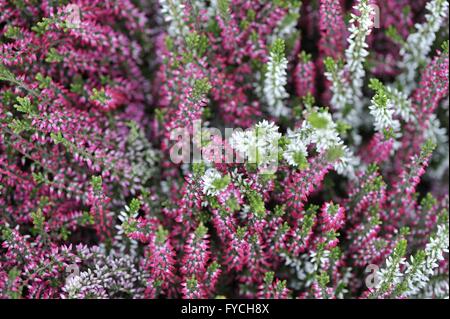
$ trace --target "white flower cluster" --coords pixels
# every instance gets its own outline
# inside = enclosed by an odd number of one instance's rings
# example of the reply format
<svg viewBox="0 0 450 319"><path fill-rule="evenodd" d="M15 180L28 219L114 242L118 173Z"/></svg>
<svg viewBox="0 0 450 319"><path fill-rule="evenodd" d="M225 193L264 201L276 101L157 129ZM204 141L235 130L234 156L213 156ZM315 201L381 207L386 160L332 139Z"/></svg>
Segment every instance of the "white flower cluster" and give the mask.
<svg viewBox="0 0 450 319"><path fill-rule="evenodd" d="M365 59L369 55L368 46L366 39L370 34L374 25L374 18L375 14L373 6L369 4L369 0L360 0L354 9L359 12L359 15L352 14L351 17L349 30L350 34L348 40L349 45L345 53L346 61L346 69L350 74L351 83L350 84L352 90L353 102L355 103L355 107L359 107L361 103L363 80L365 76L364 63Z"/></svg>
<svg viewBox="0 0 450 319"><path fill-rule="evenodd" d="M404 89L405 93L409 95L413 91L416 86L415 77L416 79L416 73L420 65L424 62L426 62L427 57L436 38L436 34L439 30L446 16L447 16L449 4L447 0L432 0L427 3L426 8L428 12L425 16L425 22L421 24L416 24L416 32L410 34L400 52L403 58L399 63L399 67L404 71L399 76L399 80Z"/></svg>
<svg viewBox="0 0 450 319"><path fill-rule="evenodd" d="M127 296L132 296L142 298L146 280L146 274L138 269L137 262L134 257L113 251L108 255L103 247L92 247L88 253L89 258L87 270L67 279L66 283L62 290L63 291L62 298L77 299L100 298L117 298Z"/></svg>
<svg viewBox="0 0 450 319"><path fill-rule="evenodd" d="M340 69L333 72L325 72L325 76L327 80L331 82L331 91L334 92L330 102L336 110L336 114L338 119L343 119L343 115L342 111L344 110L346 106L352 99L352 91L350 87L345 79L345 69Z"/></svg>
<svg viewBox="0 0 450 319"><path fill-rule="evenodd" d="M450 291L448 274L444 274L436 272L435 276L433 278L421 292L421 293L416 296L418 299L449 299Z"/></svg>
<svg viewBox="0 0 450 319"><path fill-rule="evenodd" d="M446 128L441 126L440 120L435 114L431 114L428 127L426 131L424 132L426 140L432 140L437 146L433 156L434 158L438 157L443 159L437 167L430 167L428 173L432 177L437 179L441 179L448 170L449 164L449 142Z"/></svg>
<svg viewBox="0 0 450 319"><path fill-rule="evenodd" d="M405 264L406 260L404 257L398 258L393 258L393 255L386 258L386 263L385 267L381 269L378 273L378 280L377 284L375 288L380 289L384 285L389 285L392 287L396 287L401 283L403 275L401 271L401 267Z"/></svg>
<svg viewBox="0 0 450 319"><path fill-rule="evenodd" d="M333 164L336 171L340 174L352 178L354 177L354 166L358 164L359 160L355 156L344 143L338 133L336 123L334 122L330 113L326 111L314 112L315 116L321 121L323 125L314 128L308 120L303 121L300 129L288 133L288 138L290 142L287 147L286 151L283 155L286 160L290 165L297 166L295 159L296 152L301 152L305 157L308 155L307 148L310 144L314 144L317 152L323 154L332 148L339 147L342 151L342 156Z"/></svg>
<svg viewBox="0 0 450 319"><path fill-rule="evenodd" d="M220 183L219 183L222 179L223 181L223 176L217 170L213 168L209 168L202 177L203 189L202 189L204 194L213 196L218 194L227 186Z"/></svg>
<svg viewBox="0 0 450 319"><path fill-rule="evenodd" d="M278 157L278 142L282 135L278 131L278 127L274 123L264 120L255 125L253 129L244 131L238 131L234 132L230 140L232 147L244 157L246 158L249 163L261 165L265 165L276 164Z"/></svg>
<svg viewBox="0 0 450 319"><path fill-rule="evenodd" d="M288 108L284 105L283 100L289 97L285 87L287 83L287 68L288 62L285 57L278 57L276 52L271 51L267 65L267 71L265 75L264 85L263 92L268 104L269 110L270 113L275 116L286 116L288 113Z"/></svg>
<svg viewBox="0 0 450 319"><path fill-rule="evenodd" d="M127 152L126 154L127 158L131 159L132 169L130 178L133 182L130 192L134 195L136 192L141 190L140 187L146 183L155 173L156 169L156 164L158 161L158 153L154 149L141 128L134 122L130 126L130 133L127 142Z"/></svg>
<svg viewBox="0 0 450 319"><path fill-rule="evenodd" d="M377 99L372 99L372 103L369 107L370 111L370 114L374 117L375 121L374 125L377 132L383 133L387 129L391 129L396 133L400 128L400 122L393 117L395 112L394 107L394 103L389 99L386 105L381 105L375 100Z"/></svg>
<svg viewBox="0 0 450 319"><path fill-rule="evenodd" d="M362 89L365 75L364 63L366 58L369 54L366 40L372 31L375 13L373 6L369 4L369 0L360 0L354 8L360 15L352 14L351 16L348 41L349 45L345 52L346 64L343 66L334 65L334 70L325 72L325 76L332 84L331 88L333 95L331 99L331 103L336 110L335 115L336 119L342 120L356 128L364 118L361 114L364 102L363 99ZM355 132L352 132L356 144L360 140L360 136ZM349 105L352 109L347 109Z"/></svg>
<svg viewBox="0 0 450 319"><path fill-rule="evenodd" d="M327 124L322 127L317 127L312 130L311 141L313 143L316 145L316 148L319 153L323 153L335 146L343 144L343 143L336 129L336 124L333 120L331 114L327 112L315 113Z"/></svg>
<svg viewBox="0 0 450 319"><path fill-rule="evenodd" d="M188 29L183 20L184 11L185 5L179 0L159 0L161 7L161 12L164 17L165 22L169 24L167 29L170 36L173 37L183 37L188 33Z"/></svg>
<svg viewBox="0 0 450 319"><path fill-rule="evenodd" d="M391 86L387 86L386 91L395 108L394 110L396 115L400 116L404 121L408 122L414 120L414 114L412 110L412 105L411 101L406 93L395 88Z"/></svg>
<svg viewBox="0 0 450 319"><path fill-rule="evenodd" d="M287 146L283 154L284 159L286 160L289 165L294 166L299 166L299 158L304 158L306 159L308 155L307 148L304 141L299 135L292 132L291 131L288 135L288 140L289 138L290 142Z"/></svg>
<svg viewBox="0 0 450 319"><path fill-rule="evenodd" d="M447 223L446 225L439 225L436 235L434 236L426 246L425 251L426 256L422 263L421 263L416 267L410 267L414 262L414 258L411 256L410 263L406 263L407 267L404 275L409 278L407 290L402 295L405 297L409 297L417 295L420 291L426 287L429 282L430 278L434 275L435 269L439 266L439 262L443 260L444 258L443 254L449 251L449 227Z"/></svg>

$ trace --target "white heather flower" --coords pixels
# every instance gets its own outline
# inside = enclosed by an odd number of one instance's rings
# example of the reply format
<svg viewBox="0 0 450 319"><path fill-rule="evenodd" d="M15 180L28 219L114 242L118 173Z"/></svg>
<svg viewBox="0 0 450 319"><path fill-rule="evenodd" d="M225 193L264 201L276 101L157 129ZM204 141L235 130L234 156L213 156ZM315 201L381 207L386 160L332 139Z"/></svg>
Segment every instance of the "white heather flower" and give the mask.
<svg viewBox="0 0 450 319"><path fill-rule="evenodd" d="M414 264L414 258L410 257L410 263L407 263L407 268L404 274L409 274L408 287L406 291L402 294L404 297L408 297L416 295L428 285L430 279L434 274L439 265L439 262L444 259L444 253L449 252L449 227L447 223L446 225L438 225L438 229L435 236L431 238L425 249L425 259L413 270L412 264Z"/></svg>
<svg viewBox="0 0 450 319"><path fill-rule="evenodd" d="M206 195L216 195L220 193L221 191L225 189L228 184L227 181L230 181L229 180L228 176L223 177L216 169L212 168L209 168L205 173L202 178L203 186L203 193Z"/></svg>
<svg viewBox="0 0 450 319"><path fill-rule="evenodd" d="M138 212L130 213L130 209L128 205L125 205L125 211L120 211L119 214L118 218L120 222L114 227L118 230L118 235L122 236L126 233L124 233L123 224L131 218L135 218L138 217Z"/></svg>
<svg viewBox="0 0 450 319"><path fill-rule="evenodd" d="M360 164L360 160L345 144L344 146L342 141L342 144L343 156L338 159L334 164L334 168L338 174L345 176L353 180L356 176L355 171L355 167L356 167Z"/></svg>
<svg viewBox="0 0 450 319"><path fill-rule="evenodd" d="M409 122L414 118L414 114L412 109L412 105L411 101L406 93L395 88L390 86L386 87L386 91L389 97L393 104L395 114L401 117L404 121Z"/></svg>
<svg viewBox="0 0 450 319"><path fill-rule="evenodd" d="M372 104L369 106L370 114L374 117L375 123L374 122L375 129L379 132L383 133L387 129L391 129L395 132L400 129L400 125L399 121L393 118L394 113L394 106L392 102L388 101L387 105L380 105L374 100L372 100Z"/></svg>
<svg viewBox="0 0 450 319"><path fill-rule="evenodd" d="M288 144L286 149L283 154L284 159L288 162L289 165L294 166L299 166L299 159L306 159L308 155L306 146L303 141L300 137L296 136L297 137L288 138L290 139L290 143Z"/></svg>
<svg viewBox="0 0 450 319"><path fill-rule="evenodd" d="M328 112L315 112L312 120L309 116L309 122L314 122L306 124L312 129L311 137L310 141L316 145L316 151L322 154L333 148L340 148L342 152L342 156L335 160L333 164L335 170L340 174L351 178L355 178L355 167L360 163L359 158L355 156L351 150L344 144L337 130L337 126L333 120L331 114ZM317 121L317 125L313 123Z"/></svg>
<svg viewBox="0 0 450 319"><path fill-rule="evenodd" d="M449 165L449 145L448 141L447 130L443 127L442 127L439 119L435 114L431 114L428 127L424 134L426 140L432 140L437 146L434 156L438 156L442 159L437 167L430 168L428 173L434 178L441 179L445 173L448 169Z"/></svg>
<svg viewBox="0 0 450 319"><path fill-rule="evenodd" d="M278 142L282 135L278 131L278 126L265 120L255 125L255 127L251 130L247 130L244 132L234 132L230 142L234 149L247 159L249 163L263 165L272 163L278 159Z"/></svg>
<svg viewBox="0 0 450 319"><path fill-rule="evenodd" d="M322 153L331 148L339 144L341 140L338 133L336 129L336 126L329 112L321 112L319 113L314 113L327 124L322 127L315 127L312 136L311 142L316 144L316 148L319 153Z"/></svg>
<svg viewBox="0 0 450 319"><path fill-rule="evenodd" d="M263 92L268 104L269 110L270 113L275 116L288 115L288 110L282 101L289 97L285 87L287 83L287 68L288 62L284 55L284 40L278 39L274 42L267 65L267 71L265 75L264 86Z"/></svg>
<svg viewBox="0 0 450 319"><path fill-rule="evenodd" d="M343 115L342 111L344 110L346 106L352 98L352 92L351 88L348 84L345 75L345 69L339 69L336 65L335 68L332 72L325 72L325 76L331 83L331 90L333 94L330 102L337 111L337 118L343 120Z"/></svg>
<svg viewBox="0 0 450 319"><path fill-rule="evenodd" d="M434 42L436 38L436 34L439 30L446 16L447 16L449 4L447 0L431 0L426 5L427 13L425 16L425 21L421 24L416 24L416 32L410 34L400 52L403 59L399 62L399 66L403 71L399 76L400 83L404 89L404 92L409 95L413 91L416 86L415 78L420 65L425 62Z"/></svg>
<svg viewBox="0 0 450 319"><path fill-rule="evenodd" d="M401 282L403 275L401 271L401 267L405 264L405 258L402 258L394 260L390 255L386 260L385 268L381 269L378 274L379 278L379 282L376 288L380 288L384 284L389 283L393 287L397 286Z"/></svg>
<svg viewBox="0 0 450 319"><path fill-rule="evenodd" d="M161 12L163 16L165 21L169 24L168 27L168 32L171 37L182 37L188 33L188 29L183 20L184 12L185 5L179 0L159 0L161 7Z"/></svg>
<svg viewBox="0 0 450 319"><path fill-rule="evenodd" d="M350 26L349 30L350 34L348 41L349 45L345 53L346 61L346 69L350 74L350 80L351 78L350 86L352 90L354 104L356 108L361 107L362 90L364 75L365 77L364 62L369 53L367 49L368 45L365 41L372 31L373 25L374 13L374 8L370 5L368 0L360 0L354 9L359 12L358 16L354 14L351 15Z"/></svg>

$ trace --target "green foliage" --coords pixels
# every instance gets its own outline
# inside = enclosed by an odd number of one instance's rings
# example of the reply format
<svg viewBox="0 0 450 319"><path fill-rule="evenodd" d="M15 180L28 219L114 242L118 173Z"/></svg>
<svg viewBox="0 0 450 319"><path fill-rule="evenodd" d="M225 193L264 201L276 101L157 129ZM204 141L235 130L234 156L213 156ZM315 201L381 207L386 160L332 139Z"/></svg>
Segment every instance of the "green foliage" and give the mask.
<svg viewBox="0 0 450 319"><path fill-rule="evenodd" d="M264 204L264 202L260 194L253 190L250 190L247 195L247 196L251 210L257 217L262 218L265 216L266 210Z"/></svg>
<svg viewBox="0 0 450 319"><path fill-rule="evenodd" d="M228 174L222 177L223 178L218 178L214 180L212 184L216 190L221 190L226 188L229 184L231 180L230 176Z"/></svg>
<svg viewBox="0 0 450 319"><path fill-rule="evenodd" d="M316 129L326 129L329 123L327 119L319 113L314 111L315 112L312 112L308 115L307 120L312 127Z"/></svg>
<svg viewBox="0 0 450 319"><path fill-rule="evenodd" d="M17 278L20 277L21 273L20 270L15 267L13 267L8 273L8 282L7 286L10 287L12 287ZM12 289L8 289L8 294L11 299L20 299L22 295L23 286L20 286L18 290Z"/></svg>
<svg viewBox="0 0 450 319"><path fill-rule="evenodd" d="M220 17L226 22L229 21L230 17L230 1L228 0L218 0L217 3L217 5Z"/></svg>
<svg viewBox="0 0 450 319"><path fill-rule="evenodd" d="M395 27L391 25L388 28L386 31L386 36L396 43L400 44L404 44L405 42L401 35L400 35Z"/></svg>
<svg viewBox="0 0 450 319"><path fill-rule="evenodd" d="M268 272L266 272L264 277L264 281L267 286L269 286L273 283L275 275L274 272L270 271Z"/></svg>
<svg viewBox="0 0 450 319"><path fill-rule="evenodd" d="M406 253L407 246L407 242L405 239L401 239L397 244L392 254L391 255L392 261L389 268L387 270L385 277L381 286L377 291L372 294L372 296L378 296L383 294L387 292L391 287L395 278L398 265L399 265L401 260Z"/></svg>
<svg viewBox="0 0 450 319"><path fill-rule="evenodd" d="M82 225L93 225L95 222L94 216L92 216L89 212L85 211L80 218L80 221Z"/></svg>
<svg viewBox="0 0 450 319"><path fill-rule="evenodd" d="M192 32L187 35L186 40L186 45L189 52L199 57L202 57L205 53L208 47L208 39L205 34L200 35L196 32Z"/></svg>
<svg viewBox="0 0 450 319"><path fill-rule="evenodd" d="M325 157L328 162L334 162L343 157L345 153L343 147L340 145L336 145L331 147L326 151Z"/></svg>
<svg viewBox="0 0 450 319"><path fill-rule="evenodd" d="M93 88L92 93L90 97L90 100L99 102L99 103L104 104L109 101L109 97L107 96L104 88L102 88L99 90L98 90L95 88Z"/></svg>
<svg viewBox="0 0 450 319"><path fill-rule="evenodd" d="M156 242L159 244L164 244L166 241L168 237L169 232L163 228L164 227L160 225L157 230L156 233Z"/></svg>
<svg viewBox="0 0 450 319"><path fill-rule="evenodd" d="M52 132L50 135L51 138L56 145L61 144L66 145L68 141L64 138L61 132L55 133Z"/></svg>
<svg viewBox="0 0 450 319"><path fill-rule="evenodd" d="M307 169L309 166L308 160L304 154L300 152L296 152L293 156L293 158L299 169L302 170Z"/></svg>
<svg viewBox="0 0 450 319"><path fill-rule="evenodd" d="M141 201L139 199L135 198L133 198L130 203L129 206L130 215L132 215L138 212L141 206Z"/></svg>
<svg viewBox="0 0 450 319"><path fill-rule="evenodd" d="M236 235L239 239L243 239L244 238L246 233L247 233L247 227L245 226L241 227L243 226L238 226L237 230L236 231Z"/></svg>
<svg viewBox="0 0 450 319"><path fill-rule="evenodd" d="M45 77L40 73L39 72L36 76L36 79L39 83L39 87L40 89L49 88L49 87L51 83L51 77L47 76Z"/></svg>
<svg viewBox="0 0 450 319"><path fill-rule="evenodd" d="M196 101L200 100L203 97L209 92L212 87L208 79L207 78L203 78L195 81L193 88L192 95L193 99Z"/></svg>
<svg viewBox="0 0 450 319"><path fill-rule="evenodd" d="M39 209L35 212L32 212L31 215L33 223L33 231L38 234L43 234L44 232L44 228L45 218L43 214L41 209Z"/></svg>
<svg viewBox="0 0 450 319"><path fill-rule="evenodd" d="M201 162L202 163L194 163L192 164L192 168L194 175L195 176L200 177L198 176L203 176L206 170L206 166L205 163Z"/></svg>
<svg viewBox="0 0 450 319"><path fill-rule="evenodd" d="M8 124L8 126L15 134L19 134L31 128L30 123L26 120L13 119L11 123Z"/></svg>
<svg viewBox="0 0 450 319"><path fill-rule="evenodd" d="M432 153L435 149L437 145L436 144L433 140L429 139L422 145L420 156L421 160L423 160L431 155Z"/></svg>
<svg viewBox="0 0 450 319"><path fill-rule="evenodd" d="M272 45L270 52L271 52L271 55L275 63L280 63L285 57L285 43L283 39L277 38Z"/></svg>
<svg viewBox="0 0 450 319"><path fill-rule="evenodd" d="M20 28L15 26L9 25L8 25L4 34L5 37L11 39L17 39L20 37L21 31L20 33Z"/></svg>
<svg viewBox="0 0 450 319"><path fill-rule="evenodd" d="M447 40L443 42L442 46L442 50L445 55L449 55L449 40Z"/></svg>
<svg viewBox="0 0 450 319"><path fill-rule="evenodd" d="M307 211L303 219L302 225L300 230L301 238L306 238L314 225L315 220L319 207L315 205L311 205L307 210Z"/></svg>
<svg viewBox="0 0 450 319"><path fill-rule="evenodd" d="M63 60L63 56L59 54L55 48L50 48L45 59L46 62L49 63L55 63L62 62Z"/></svg>
<svg viewBox="0 0 450 319"><path fill-rule="evenodd" d="M330 278L328 274L324 271L321 271L320 273L316 275L316 278L318 283L321 288L326 288L328 283L330 282Z"/></svg>
<svg viewBox="0 0 450 319"><path fill-rule="evenodd" d="M306 51L301 51L301 52L298 57L300 62L305 63L307 63L311 61L312 59L312 55L308 53L304 52Z"/></svg>
<svg viewBox="0 0 450 319"><path fill-rule="evenodd" d="M11 82L15 80L15 77L13 73L5 66L1 63L0 64L0 80L3 81L9 81Z"/></svg>
<svg viewBox="0 0 450 319"><path fill-rule="evenodd" d="M43 17L41 21L37 22L36 25L31 28L34 32L41 36L42 35L46 33L49 29L51 24L54 22L52 19Z"/></svg>
<svg viewBox="0 0 450 319"><path fill-rule="evenodd" d="M375 96L373 98L374 104L378 107L382 108L386 108L389 100L389 98L386 92L385 86L382 83L382 82L377 79L371 79L369 84L369 88L370 88L376 92Z"/></svg>
<svg viewBox="0 0 450 319"><path fill-rule="evenodd" d="M195 231L195 235L197 239L203 239L206 235L208 231L207 227L205 227L203 223L200 223L196 230Z"/></svg>
<svg viewBox="0 0 450 319"><path fill-rule="evenodd" d="M26 97L17 97L16 99L18 103L13 106L17 111L28 114L34 114L36 113L36 109L32 104L29 97L25 96Z"/></svg>
<svg viewBox="0 0 450 319"><path fill-rule="evenodd" d="M91 185L94 191L97 192L101 192L102 190L102 177L100 176L92 176L91 179Z"/></svg>
<svg viewBox="0 0 450 319"><path fill-rule="evenodd" d="M33 179L37 184L42 184L46 182L47 180L43 173L41 172L34 173L34 172L32 173Z"/></svg>
<svg viewBox="0 0 450 319"><path fill-rule="evenodd" d="M337 65L334 59L330 57L326 57L323 62L325 67L326 72L328 72L332 73L336 70L337 66Z"/></svg>
<svg viewBox="0 0 450 319"><path fill-rule="evenodd" d="M82 78L77 74L74 78L72 83L70 85L70 91L77 94L82 95L84 91L84 84Z"/></svg>

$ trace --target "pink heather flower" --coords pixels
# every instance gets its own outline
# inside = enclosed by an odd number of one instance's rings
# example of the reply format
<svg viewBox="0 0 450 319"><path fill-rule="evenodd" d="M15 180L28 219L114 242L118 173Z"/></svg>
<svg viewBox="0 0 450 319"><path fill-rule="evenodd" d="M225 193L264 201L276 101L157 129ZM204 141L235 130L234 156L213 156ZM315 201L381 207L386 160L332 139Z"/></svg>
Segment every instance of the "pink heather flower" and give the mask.
<svg viewBox="0 0 450 319"><path fill-rule="evenodd" d="M187 279L187 281L182 283L182 291L183 299L202 299L206 298L207 294L203 286L198 281L195 277L191 277L190 279Z"/></svg>
<svg viewBox="0 0 450 319"><path fill-rule="evenodd" d="M320 19L319 26L320 32L319 49L322 57L330 57L337 59L343 55L346 45L346 31L347 29L344 23L342 1L340 0L321 0L319 10Z"/></svg>
<svg viewBox="0 0 450 319"><path fill-rule="evenodd" d="M285 201L288 209L291 210L294 217L302 216L304 204L310 194L314 191L316 187L320 185L324 177L331 168L329 164L325 164L316 159L315 161L311 160L309 168L299 172L295 172L289 176L289 179L285 181L284 188L285 186L285 191L283 195L283 201Z"/></svg>
<svg viewBox="0 0 450 319"><path fill-rule="evenodd" d="M259 290L257 296L258 298L263 299L287 299L289 291L286 287L286 282L278 279L274 279L274 274L269 272L265 274L264 282L259 286Z"/></svg>
<svg viewBox="0 0 450 319"><path fill-rule="evenodd" d="M315 65L311 60L306 54L301 56L297 65L294 72L295 74L295 83L296 93L298 97L305 97L310 93L313 97L315 94L315 80L316 76Z"/></svg>
<svg viewBox="0 0 450 319"><path fill-rule="evenodd" d="M170 287L171 283L173 283L175 279L175 253L170 242L166 231L160 226L155 237L154 235L148 247L148 259L145 263L145 267L149 270L149 279L147 283L147 289L146 294L151 295L155 295L154 289L161 288L166 294Z"/></svg>
<svg viewBox="0 0 450 319"><path fill-rule="evenodd" d="M395 142L393 138L386 139L381 133L377 132L373 137L365 149L361 152L361 156L366 163L375 163L380 164L387 160L391 154L394 143Z"/></svg>
<svg viewBox="0 0 450 319"><path fill-rule="evenodd" d="M208 238L207 229L201 223L194 232L190 234L184 248L184 256L182 262L182 266L180 270L183 275L189 278L193 275L200 275L205 273L208 261L210 256L209 247L209 242Z"/></svg>
<svg viewBox="0 0 450 319"><path fill-rule="evenodd" d="M338 205L334 205L333 203L325 203L322 207L321 212L319 216L321 220L321 227L323 231L327 232L331 230L335 230L336 231L340 229L344 224L345 216L344 212L344 208Z"/></svg>

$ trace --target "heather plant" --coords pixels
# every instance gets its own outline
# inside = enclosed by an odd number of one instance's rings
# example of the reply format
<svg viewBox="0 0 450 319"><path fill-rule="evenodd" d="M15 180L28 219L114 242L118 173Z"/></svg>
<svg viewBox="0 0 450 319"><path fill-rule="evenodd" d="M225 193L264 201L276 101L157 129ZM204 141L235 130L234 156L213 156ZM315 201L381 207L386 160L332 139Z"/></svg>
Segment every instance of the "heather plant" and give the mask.
<svg viewBox="0 0 450 319"><path fill-rule="evenodd" d="M321 298L449 298L448 97L449 81L448 0L383 0L214 0L210 1L158 0L61 0L0 0L0 298Z"/></svg>

